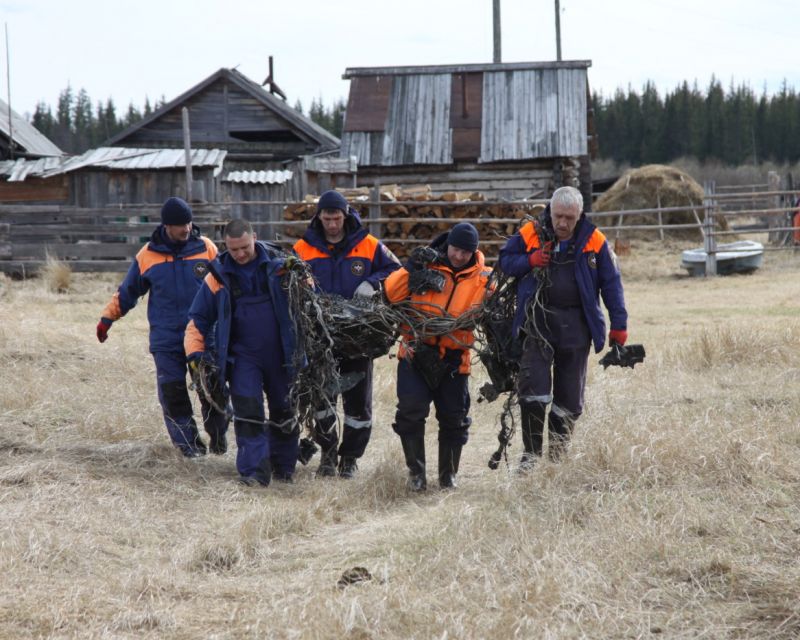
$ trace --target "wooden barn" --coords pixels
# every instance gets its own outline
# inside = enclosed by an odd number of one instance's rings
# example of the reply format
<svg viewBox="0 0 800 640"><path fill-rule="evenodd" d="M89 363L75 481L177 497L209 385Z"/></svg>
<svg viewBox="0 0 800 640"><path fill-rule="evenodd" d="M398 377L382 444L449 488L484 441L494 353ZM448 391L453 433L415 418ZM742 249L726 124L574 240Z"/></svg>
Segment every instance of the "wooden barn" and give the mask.
<svg viewBox="0 0 800 640"><path fill-rule="evenodd" d="M565 185L580 186L590 203L591 181L588 138L588 61L565 61L395 67L348 68L342 77L351 81L340 155L357 157L359 186L371 186L376 182L406 186L429 185L435 195L450 191L479 191L490 199L548 197L556 187Z"/></svg>
<svg viewBox="0 0 800 640"><path fill-rule="evenodd" d="M150 115L107 141L106 145L142 148L183 148L182 107L188 107L191 148L218 149L227 151L226 170L280 170L282 162L301 156L338 150L340 140L255 82L234 69L222 68Z"/></svg>

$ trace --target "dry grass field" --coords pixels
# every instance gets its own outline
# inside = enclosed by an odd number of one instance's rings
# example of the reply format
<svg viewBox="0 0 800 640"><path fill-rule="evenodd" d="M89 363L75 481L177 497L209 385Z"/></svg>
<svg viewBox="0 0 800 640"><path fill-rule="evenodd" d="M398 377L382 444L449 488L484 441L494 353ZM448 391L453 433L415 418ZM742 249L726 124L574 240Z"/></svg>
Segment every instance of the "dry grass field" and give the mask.
<svg viewBox="0 0 800 640"><path fill-rule="evenodd" d="M93 333L99 312L121 276L72 276L67 293L50 293L45 278L19 282L0 279L0 638L799 638L800 626L800 257L770 252L760 273L704 281L681 276L677 245L668 256L658 244L634 243L632 254L621 258L630 315L630 341L646 344L648 359L634 370L602 369L592 355L586 407L567 460L557 465L544 462L528 477L486 467L496 443L498 404L473 404L474 429L464 453L458 491L409 495L399 441L392 432L395 360L381 359L376 367L374 436L356 481L314 481L312 465L299 471L297 484L255 489L235 483L234 453L187 462L169 446L156 398L153 363L148 353L144 303L112 328L107 344L98 344ZM341 588L336 583L346 569L366 567L373 579ZM435 426L429 422L429 462L435 455ZM479 366L472 379L475 390L486 378Z"/></svg>

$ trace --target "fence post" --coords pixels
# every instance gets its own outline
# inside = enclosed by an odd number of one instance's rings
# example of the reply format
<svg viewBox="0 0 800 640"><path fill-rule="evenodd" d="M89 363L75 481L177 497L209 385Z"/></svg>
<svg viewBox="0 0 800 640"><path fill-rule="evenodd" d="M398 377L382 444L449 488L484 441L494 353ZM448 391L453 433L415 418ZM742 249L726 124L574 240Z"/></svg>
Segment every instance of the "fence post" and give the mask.
<svg viewBox="0 0 800 640"><path fill-rule="evenodd" d="M187 107L182 107L182 118L183 136L185 160L186 184L186 196L187 202L191 203L193 196L193 179L191 155L191 145L190 134L189 113Z"/></svg>
<svg viewBox="0 0 800 640"><path fill-rule="evenodd" d="M780 177L776 171L768 171L768 191L780 191ZM771 229L777 227L782 227L785 216L770 215L768 219L768 227ZM781 232L769 230L768 238L769 244L779 244L781 235ZM781 207L781 196L774 195L769 197L770 207L776 209Z"/></svg>
<svg viewBox="0 0 800 640"><path fill-rule="evenodd" d="M375 221L381 217L380 179L376 179L374 183L373 187L370 191L370 201L378 204L369 204L369 214L370 218L369 227L370 233L374 236L380 239L382 237L381 230L381 223Z"/></svg>
<svg viewBox="0 0 800 640"><path fill-rule="evenodd" d="M716 241L714 234L714 208L715 204L713 196L715 191L715 182L711 180L704 182L705 199L704 197L704 219L703 223L704 233L704 250L706 254L705 273L706 277L717 276Z"/></svg>

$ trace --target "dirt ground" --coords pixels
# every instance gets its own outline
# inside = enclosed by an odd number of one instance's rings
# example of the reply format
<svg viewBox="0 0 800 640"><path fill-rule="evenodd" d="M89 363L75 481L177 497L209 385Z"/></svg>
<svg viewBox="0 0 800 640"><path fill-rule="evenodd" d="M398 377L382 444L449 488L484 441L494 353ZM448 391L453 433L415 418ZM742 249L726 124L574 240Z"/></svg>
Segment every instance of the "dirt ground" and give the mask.
<svg viewBox="0 0 800 640"><path fill-rule="evenodd" d="M800 257L786 252L767 253L764 267L753 275L690 280L679 269L679 244L641 243L620 258L630 315L629 340L646 345L647 361L635 369L601 368L592 354L586 406L567 459L559 465L544 462L525 477L504 466L493 472L486 465L496 446L498 403L473 403L474 424L455 492L407 493L400 443L392 431L395 359L376 361L374 434L355 481L313 479L317 461L299 470L296 484L257 489L235 483L234 449L224 456L185 461L170 447L158 406L143 303L111 329L108 342L100 346L93 333L100 311L122 276L74 275L69 293L51 294L42 279L0 283L0 638L635 638L800 638L800 393ZM372 579L339 589L336 581L352 567L366 567ZM435 472L436 424L428 420L429 480ZM487 378L478 366L471 382L475 391ZM520 449L519 437L512 444L512 468Z"/></svg>

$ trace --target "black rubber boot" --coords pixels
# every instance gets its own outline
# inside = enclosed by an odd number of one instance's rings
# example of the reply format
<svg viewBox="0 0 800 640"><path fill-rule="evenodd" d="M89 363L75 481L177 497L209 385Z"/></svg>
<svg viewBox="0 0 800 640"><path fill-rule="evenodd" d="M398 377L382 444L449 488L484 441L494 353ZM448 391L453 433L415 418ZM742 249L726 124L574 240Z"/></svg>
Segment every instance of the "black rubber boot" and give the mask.
<svg viewBox="0 0 800 640"><path fill-rule="evenodd" d="M547 404L539 402L529 402L531 403L520 404L522 437L524 449L519 465L518 470L523 473L531 470L536 462L542 456L543 446L544 423Z"/></svg>
<svg viewBox="0 0 800 640"><path fill-rule="evenodd" d="M426 475L424 436L401 436L401 441L406 462L409 472L408 486L410 490L416 492L426 490L427 486Z"/></svg>
<svg viewBox="0 0 800 640"><path fill-rule="evenodd" d="M557 462L561 460L566 452L574 425L576 419L565 416L559 416L551 411L548 420L548 434L549 438L548 455L549 459L553 462Z"/></svg>
<svg viewBox="0 0 800 640"><path fill-rule="evenodd" d="M316 478L335 477L337 473L337 468L338 456L336 447L322 452L320 464L316 472Z"/></svg>
<svg viewBox="0 0 800 640"><path fill-rule="evenodd" d="M357 458L348 456L341 456L339 461L338 470L340 478L351 479L355 478L358 472Z"/></svg>
<svg viewBox="0 0 800 640"><path fill-rule="evenodd" d="M462 448L462 445L458 444L440 442L438 453L438 465L439 483L441 488L449 489L453 489L457 488L456 475L458 471Z"/></svg>

